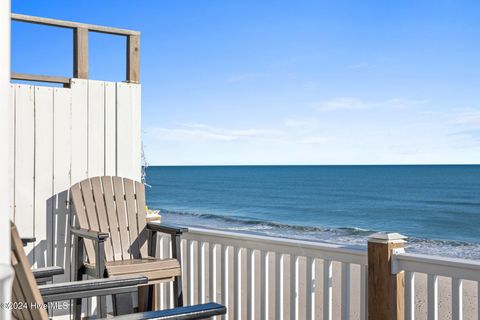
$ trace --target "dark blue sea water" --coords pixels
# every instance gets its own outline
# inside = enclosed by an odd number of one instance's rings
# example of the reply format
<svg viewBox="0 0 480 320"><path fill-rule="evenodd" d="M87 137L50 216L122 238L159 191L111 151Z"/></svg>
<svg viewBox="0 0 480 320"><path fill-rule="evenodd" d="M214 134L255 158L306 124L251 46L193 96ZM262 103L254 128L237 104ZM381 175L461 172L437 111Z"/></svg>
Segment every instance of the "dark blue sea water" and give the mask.
<svg viewBox="0 0 480 320"><path fill-rule="evenodd" d="M147 167L147 196L149 208L162 210L162 220L180 224L239 230L293 238L312 239L333 243L364 245L369 234L376 231L394 231L409 236L409 251L480 259L480 165L419 165L415 166L227 166Z"/></svg>

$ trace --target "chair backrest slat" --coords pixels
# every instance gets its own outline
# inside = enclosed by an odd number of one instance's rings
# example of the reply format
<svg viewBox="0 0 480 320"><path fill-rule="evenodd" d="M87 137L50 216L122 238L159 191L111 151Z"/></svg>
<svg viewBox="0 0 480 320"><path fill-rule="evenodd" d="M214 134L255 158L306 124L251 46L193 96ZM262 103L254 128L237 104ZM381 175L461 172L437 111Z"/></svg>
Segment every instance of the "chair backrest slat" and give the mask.
<svg viewBox="0 0 480 320"><path fill-rule="evenodd" d="M103 187L106 209L108 217L110 232L110 237L112 242L113 248L113 252L114 260L123 260L123 253L122 246L120 238L118 221L115 202L113 194L113 190L112 177L108 176L103 176L105 177L101 177Z"/></svg>
<svg viewBox="0 0 480 320"><path fill-rule="evenodd" d="M80 183L77 183L70 188L70 193L72 201L73 201L74 209L76 213L76 222L80 228L88 229L90 228L84 202ZM85 239L84 243L87 256L89 262L95 263L95 254L94 245L91 240Z"/></svg>
<svg viewBox="0 0 480 320"><path fill-rule="evenodd" d="M126 203L127 208L127 212L129 227L129 232L131 244L130 249L131 254L135 258L140 258L140 247L138 241L137 211L135 200L134 186L134 182L129 179L124 179L124 187Z"/></svg>
<svg viewBox="0 0 480 320"><path fill-rule="evenodd" d="M117 209L117 216L119 228L119 232L121 240L122 246L123 255L123 259L129 259L132 257L129 250L130 246L130 242L127 225L127 214L125 200L125 195L123 187L123 181L121 177L112 177L113 182L115 201Z"/></svg>
<svg viewBox="0 0 480 320"><path fill-rule="evenodd" d="M12 222L11 227L11 248L12 266L15 272L15 275L13 287L13 298L18 300L12 302L17 302L26 303L28 308L14 311L14 316L20 319L33 320L47 320L48 318L47 310L40 306L44 305L42 297L39 291L28 260L23 249L23 245L15 225Z"/></svg>
<svg viewBox="0 0 480 320"><path fill-rule="evenodd" d="M91 183L97 214L99 225L99 231L104 232L110 233L109 223L106 210L105 201L103 193L101 181L100 177L96 177L91 179ZM104 242L105 252L105 257L107 261L113 261L114 257L111 236Z"/></svg>
<svg viewBox="0 0 480 320"><path fill-rule="evenodd" d="M138 219L138 231L139 235L138 236L140 248L140 253L142 257L148 256L148 245L147 238L148 238L146 226L146 209L145 190L145 186L139 182L135 182L135 188L137 209Z"/></svg>
<svg viewBox="0 0 480 320"><path fill-rule="evenodd" d="M143 258L148 256L148 243L147 239L145 189L144 185L130 179L118 177L102 176L87 179L71 187L71 194L77 217L79 227L97 231L107 232L111 235L105 245L106 261L115 261L129 259ZM95 251L91 244L86 250L89 261L94 263ZM86 245L92 241L85 240Z"/></svg>

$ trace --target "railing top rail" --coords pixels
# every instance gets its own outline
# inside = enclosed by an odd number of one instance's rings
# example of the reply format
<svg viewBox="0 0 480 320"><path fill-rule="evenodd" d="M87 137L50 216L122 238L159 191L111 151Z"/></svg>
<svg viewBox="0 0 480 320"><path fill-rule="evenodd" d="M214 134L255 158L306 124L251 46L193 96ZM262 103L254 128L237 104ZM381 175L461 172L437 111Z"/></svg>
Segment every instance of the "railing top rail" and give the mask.
<svg viewBox="0 0 480 320"><path fill-rule="evenodd" d="M476 281L480 281L480 261L436 256L422 254L406 253L401 253L393 256L392 273L397 273L403 271L416 272L460 279Z"/></svg>
<svg viewBox="0 0 480 320"><path fill-rule="evenodd" d="M367 265L367 251L354 246L345 246L302 240L290 239L259 235L240 232L234 232L205 228L188 227L189 231L185 233L183 237L191 240L195 240L255 250L262 250L309 257L362 265Z"/></svg>
<svg viewBox="0 0 480 320"><path fill-rule="evenodd" d="M11 13L11 20L16 21L64 28L73 29L73 78L88 79L89 77L88 48L89 44L88 37L89 32L94 32L126 37L126 81L132 83L140 83L140 32L132 30L109 27L54 19ZM67 87L71 81L65 77L43 75L25 74L12 72L11 78L15 80L20 80L59 83Z"/></svg>
<svg viewBox="0 0 480 320"><path fill-rule="evenodd" d="M93 32L103 33L115 35L140 35L139 31L97 25L75 22L48 18L19 14L11 13L11 19L15 21L51 26L73 29L81 28L82 29L86 29Z"/></svg>

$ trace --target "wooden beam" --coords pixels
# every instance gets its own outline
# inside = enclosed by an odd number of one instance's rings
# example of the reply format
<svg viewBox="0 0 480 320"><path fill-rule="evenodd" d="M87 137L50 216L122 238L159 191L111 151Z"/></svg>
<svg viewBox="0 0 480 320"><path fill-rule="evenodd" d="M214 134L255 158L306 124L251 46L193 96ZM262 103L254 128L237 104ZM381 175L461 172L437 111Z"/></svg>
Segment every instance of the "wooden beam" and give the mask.
<svg viewBox="0 0 480 320"><path fill-rule="evenodd" d="M70 78L64 77L53 76L37 75L29 74L17 73L13 73L12 71L11 75L11 79L15 80L34 81L42 82L55 83L61 83L66 85L70 84Z"/></svg>
<svg viewBox="0 0 480 320"><path fill-rule="evenodd" d="M74 62L73 60L74 69L73 74L74 78L84 79L88 79L88 29L84 28L75 28L74 31L74 51L73 49L74 57Z"/></svg>
<svg viewBox="0 0 480 320"><path fill-rule="evenodd" d="M12 13L10 18L14 21L24 22L65 28L75 29L79 28L82 29L86 29L93 32L127 36L128 35L140 35L140 32L132 30L116 28L97 25L81 23L62 20L33 16Z"/></svg>
<svg viewBox="0 0 480 320"><path fill-rule="evenodd" d="M395 250L400 251L404 251L405 237L395 233L377 233L369 237L368 246L368 320L382 320L386 319L395 320L404 320L404 292L405 288L404 273L392 274L391 260Z"/></svg>
<svg viewBox="0 0 480 320"><path fill-rule="evenodd" d="M133 83L140 83L140 35L131 35L127 37L127 65L126 69L127 77L127 81Z"/></svg>

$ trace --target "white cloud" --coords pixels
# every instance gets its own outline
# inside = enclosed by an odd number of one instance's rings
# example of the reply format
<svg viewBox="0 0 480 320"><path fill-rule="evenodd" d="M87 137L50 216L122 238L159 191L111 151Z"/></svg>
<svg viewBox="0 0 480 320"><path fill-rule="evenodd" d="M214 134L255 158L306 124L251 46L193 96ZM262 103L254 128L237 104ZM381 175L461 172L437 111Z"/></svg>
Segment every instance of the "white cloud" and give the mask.
<svg viewBox="0 0 480 320"><path fill-rule="evenodd" d="M256 79L263 78L267 76L268 75L264 73L254 72L250 72L252 73L247 73L233 74L228 78L228 82L238 82L247 80L251 80Z"/></svg>
<svg viewBox="0 0 480 320"><path fill-rule="evenodd" d="M271 135L275 132L259 129L229 129L219 128L197 123L185 123L183 124L177 124L177 128L153 127L147 128L145 132L152 135L161 140L178 141L225 141L252 140L264 139Z"/></svg>
<svg viewBox="0 0 480 320"><path fill-rule="evenodd" d="M466 125L476 127L480 127L480 111L474 111L470 112L465 112L458 114L457 113L454 117L457 124Z"/></svg>
<svg viewBox="0 0 480 320"><path fill-rule="evenodd" d="M288 118L284 120L284 124L288 127L299 128L315 128L319 126L319 122L317 119L299 118Z"/></svg>
<svg viewBox="0 0 480 320"><path fill-rule="evenodd" d="M317 136L312 136L310 137L305 137L300 140L301 143L306 144L323 144L327 141L325 137Z"/></svg>
<svg viewBox="0 0 480 320"><path fill-rule="evenodd" d="M425 100L413 100L401 98L394 98L386 100L380 101L365 101L361 99L352 97L341 97L332 99L318 102L313 105L321 111L348 110L362 109L377 108L403 108L426 104L429 101Z"/></svg>

